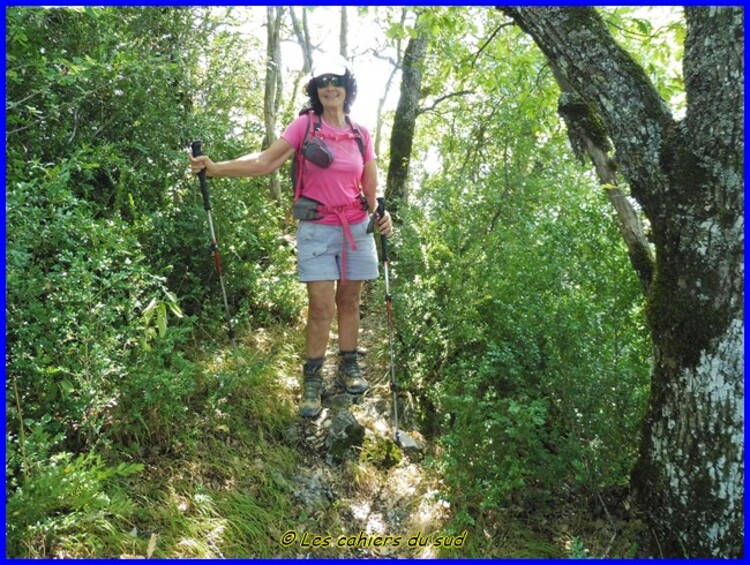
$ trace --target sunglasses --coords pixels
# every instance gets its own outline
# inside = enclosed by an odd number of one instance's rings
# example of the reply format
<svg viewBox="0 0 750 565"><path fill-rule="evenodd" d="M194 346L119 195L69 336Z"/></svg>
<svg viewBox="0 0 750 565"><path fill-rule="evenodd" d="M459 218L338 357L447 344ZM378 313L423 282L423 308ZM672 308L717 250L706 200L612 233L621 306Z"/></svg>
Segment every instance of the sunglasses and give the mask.
<svg viewBox="0 0 750 565"><path fill-rule="evenodd" d="M345 87L345 77L337 75L326 75L316 79L318 89L319 88L326 88L331 85L335 87Z"/></svg>

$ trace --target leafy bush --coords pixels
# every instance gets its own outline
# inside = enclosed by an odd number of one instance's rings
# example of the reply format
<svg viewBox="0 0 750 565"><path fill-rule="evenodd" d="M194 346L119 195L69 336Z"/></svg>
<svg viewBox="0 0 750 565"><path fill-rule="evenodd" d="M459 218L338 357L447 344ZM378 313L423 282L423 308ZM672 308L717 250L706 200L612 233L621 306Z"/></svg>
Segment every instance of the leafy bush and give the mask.
<svg viewBox="0 0 750 565"><path fill-rule="evenodd" d="M289 322L297 319L303 302L304 292L297 279L295 262L296 254L290 227L286 222L284 206L279 206L267 195L266 181L261 179L248 181L236 180L230 181L222 180L210 181L212 210L232 312L238 313L252 325L267 325L274 322ZM190 229L200 232L201 240L197 250L203 252L192 267L202 273L204 288L214 300L220 296L217 277L209 247L209 232L205 213L201 213L198 226ZM222 313L217 310L214 317L221 319Z"/></svg>
<svg viewBox="0 0 750 565"><path fill-rule="evenodd" d="M208 141L214 155L242 153L259 138L257 128L248 127L247 140L238 133L237 110L246 103L256 73L239 35L227 31L205 8L119 8L12 9L7 12L7 92L6 275L7 279L6 482L9 556L103 556L129 553L122 545L133 508L119 489L137 467L122 467L118 462L189 453L205 435L224 434L219 414L251 427L254 443L279 430L289 415L256 396L269 385L268 363L248 366L237 381L200 359L223 341L223 309L209 246L205 213L195 179L188 178L186 150L193 135ZM264 195L263 182L212 184L212 195L232 310L237 319L253 325L297 318L301 289L294 278L293 251L282 211ZM229 389L237 402L227 406ZM204 73L199 60L215 71ZM220 75L222 88L213 87Z"/></svg>
<svg viewBox="0 0 750 565"><path fill-rule="evenodd" d="M399 322L399 357L406 365L410 389L421 398L426 431L439 435L445 450L437 462L450 486L449 495L459 518L468 522L520 498L536 503L573 492L591 493L626 484L637 451L639 427L645 408L649 367L648 335L643 324L641 290L629 264L613 217L606 213L606 201L573 166L568 177L552 177L543 169L520 172L509 186L524 185L524 191L506 192L499 204L491 200L502 189L487 178L486 193L480 184L469 199L462 178L450 183L440 176L423 183L420 209L404 209L404 225L395 241L396 309Z"/></svg>
<svg viewBox="0 0 750 565"><path fill-rule="evenodd" d="M65 433L67 450L86 450L104 439L101 433L116 406L124 402L135 409L131 417L161 439L184 422L184 400L191 395L193 366L180 356L198 315L209 333L223 325L223 314L200 196L193 179L187 179L185 151L191 126L192 89L211 91L203 100L210 104L227 102L194 70L203 50L221 61L207 40L217 24L210 18L199 19L191 9L86 8L82 9L17 9L9 11L8 62L7 274L8 372L18 394L9 415L10 422L46 420L49 434ZM293 277L293 248L284 237L283 216L276 206L239 182L213 194L232 310L252 324L297 318L301 291ZM232 107L212 109L209 132L216 137L216 149L239 153L242 144L232 130ZM223 35L217 52L229 56L239 39ZM141 405L131 393L137 393L150 406ZM158 335L161 342L148 351Z"/></svg>
<svg viewBox="0 0 750 565"><path fill-rule="evenodd" d="M75 456L68 452L53 453L54 441L47 437L41 426L36 426L29 439L25 453L26 460L23 464L25 478L7 498L6 511L8 519L6 540L8 557L57 557L112 554L135 509L132 500L124 493L122 480L143 470L141 464L121 464L109 467L98 455L90 453ZM9 449L10 465L14 463L14 450Z"/></svg>
<svg viewBox="0 0 750 565"><path fill-rule="evenodd" d="M66 432L70 448L94 445L110 409L119 401L119 384L127 375L132 351L138 348L144 330L139 323L141 312L153 298L163 299L165 291L164 279L151 273L140 245L124 221L109 218L93 219L92 205L71 194L69 187L71 170L78 164L73 158L53 167L37 169L38 176L31 181L10 183L7 197L7 278L8 322L7 327L8 373L17 385L24 418L37 420L46 414L52 417L50 433Z"/></svg>

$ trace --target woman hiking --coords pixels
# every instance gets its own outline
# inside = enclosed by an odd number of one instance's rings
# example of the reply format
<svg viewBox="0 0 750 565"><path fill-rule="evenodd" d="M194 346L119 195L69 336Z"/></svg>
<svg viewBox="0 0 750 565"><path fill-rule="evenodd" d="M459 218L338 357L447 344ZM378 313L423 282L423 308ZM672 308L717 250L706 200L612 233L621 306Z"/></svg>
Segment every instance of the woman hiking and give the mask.
<svg viewBox="0 0 750 565"><path fill-rule="evenodd" d="M322 369L334 314L338 316L339 346L338 378L350 394L361 394L369 387L358 365L359 310L362 282L378 278L378 258L373 235L368 232L368 212L375 213L377 208L378 172L371 136L367 130L352 123L349 114L357 93L356 79L346 60L339 56L326 56L315 63L307 89L309 104L273 144L262 152L250 154L228 161L215 162L206 156L190 157L192 173L203 171L210 177L251 177L267 175L279 169L289 157L295 155L298 179L295 183L295 217L300 219L297 231L298 272L300 281L306 284L308 297L305 362L303 368L303 392L298 412L303 416L314 417L321 413ZM380 233L388 235L392 228L391 218L387 211L376 219Z"/></svg>

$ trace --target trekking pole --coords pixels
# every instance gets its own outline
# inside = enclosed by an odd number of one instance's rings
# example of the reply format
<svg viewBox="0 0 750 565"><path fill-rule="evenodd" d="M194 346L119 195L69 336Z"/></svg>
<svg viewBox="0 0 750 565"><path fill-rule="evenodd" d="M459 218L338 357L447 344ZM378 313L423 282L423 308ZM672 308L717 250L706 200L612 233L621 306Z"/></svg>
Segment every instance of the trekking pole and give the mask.
<svg viewBox="0 0 750 565"><path fill-rule="evenodd" d="M387 236L381 233L381 240L382 258L384 270L385 292L385 297L388 325L391 381L390 382L390 389L392 393L392 402L394 429L394 440L397 445L401 445L401 441L398 420L397 394L398 388L396 378L394 356L393 323L389 276L389 268ZM385 213L385 198L378 197L377 215L382 218Z"/></svg>
<svg viewBox="0 0 750 565"><path fill-rule="evenodd" d="M235 352L237 347L235 339L235 333L232 324L228 301L224 283L222 269L219 252L219 248L217 242L213 223L205 170L201 170L198 174L200 189L203 197L204 207L207 215L211 239L210 249L213 254L214 260L218 274L223 297L228 334ZM192 153L194 157L202 155L201 145L201 141L192 141Z"/></svg>

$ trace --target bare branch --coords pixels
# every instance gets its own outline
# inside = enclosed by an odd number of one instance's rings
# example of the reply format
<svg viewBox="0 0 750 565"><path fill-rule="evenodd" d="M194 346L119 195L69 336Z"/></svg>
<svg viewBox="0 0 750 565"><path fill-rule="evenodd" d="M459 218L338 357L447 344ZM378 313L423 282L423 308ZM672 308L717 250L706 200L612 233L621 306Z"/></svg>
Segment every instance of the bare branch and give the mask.
<svg viewBox="0 0 750 565"><path fill-rule="evenodd" d="M490 35L484 43L478 50L474 55L471 65L472 69L476 64L477 60L482 52L489 46L494 39L497 34L503 29L507 27L511 27L515 25L515 22L511 21L499 25Z"/></svg>
<svg viewBox="0 0 750 565"><path fill-rule="evenodd" d="M437 106L442 102L453 97L466 95L472 94L475 91L465 90L448 94L439 98L435 100L431 106L417 109L417 116L430 111L434 111Z"/></svg>
<svg viewBox="0 0 750 565"><path fill-rule="evenodd" d="M389 63L396 68L400 68L400 63L391 57L382 55L377 49L370 49L370 53L376 58Z"/></svg>

